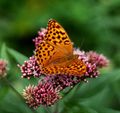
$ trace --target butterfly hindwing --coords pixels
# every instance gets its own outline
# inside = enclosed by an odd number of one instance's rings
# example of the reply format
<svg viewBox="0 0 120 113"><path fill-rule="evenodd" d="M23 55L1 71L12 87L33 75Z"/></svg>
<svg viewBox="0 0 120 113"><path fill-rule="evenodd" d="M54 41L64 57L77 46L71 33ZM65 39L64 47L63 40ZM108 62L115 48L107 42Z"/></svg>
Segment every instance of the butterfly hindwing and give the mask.
<svg viewBox="0 0 120 113"><path fill-rule="evenodd" d="M71 59L71 60L63 62L64 63L56 64L51 64L43 68L43 73L47 75L51 75L62 74L67 75L82 76L86 71L86 67L84 63L79 59Z"/></svg>

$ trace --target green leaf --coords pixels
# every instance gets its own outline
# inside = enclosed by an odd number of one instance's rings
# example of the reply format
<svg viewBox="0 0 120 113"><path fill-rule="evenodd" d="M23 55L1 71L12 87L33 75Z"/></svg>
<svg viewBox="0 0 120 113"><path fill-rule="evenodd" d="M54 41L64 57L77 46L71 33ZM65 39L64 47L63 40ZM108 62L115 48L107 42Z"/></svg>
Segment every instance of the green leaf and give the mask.
<svg viewBox="0 0 120 113"><path fill-rule="evenodd" d="M1 52L0 57L3 59L8 60L7 49L7 47L5 43L3 43L1 48Z"/></svg>
<svg viewBox="0 0 120 113"><path fill-rule="evenodd" d="M70 109L68 106L65 106L65 109L59 113L99 113L97 111L93 110L93 109L86 106L80 105L74 106L74 104L72 108L72 105Z"/></svg>
<svg viewBox="0 0 120 113"><path fill-rule="evenodd" d="M120 113L120 111L108 108L102 108L98 111L100 111L100 113Z"/></svg>
<svg viewBox="0 0 120 113"><path fill-rule="evenodd" d="M120 73L120 70L115 70L117 71L113 71L99 76L99 77L95 79L91 79L87 80L90 81L88 83L84 83L80 86L80 90L78 92L78 96L79 94L81 98L86 98L91 97L95 95L105 88L106 87L111 85L111 83L113 83L118 80L120 80L120 75L119 77Z"/></svg>
<svg viewBox="0 0 120 113"><path fill-rule="evenodd" d="M110 88L113 92L115 96L119 103L120 103L120 91L119 93L120 87L120 79L118 80L116 80L116 81L112 83Z"/></svg>
<svg viewBox="0 0 120 113"><path fill-rule="evenodd" d="M8 48L8 51L11 56L20 64L24 64L22 63L26 60L28 60L28 57L27 57L20 53L10 48Z"/></svg>
<svg viewBox="0 0 120 113"><path fill-rule="evenodd" d="M0 112L3 113L33 113L30 109L26 104L25 102L24 104L22 100L21 102L21 100L16 94L11 91L10 90L7 94L5 99L3 99L5 100L0 103ZM7 110L6 108L7 105Z"/></svg>
<svg viewBox="0 0 120 113"><path fill-rule="evenodd" d="M7 87L3 87L0 82L0 98L1 102L0 100L1 103L2 99L4 99L4 98L8 92L9 90L9 88Z"/></svg>

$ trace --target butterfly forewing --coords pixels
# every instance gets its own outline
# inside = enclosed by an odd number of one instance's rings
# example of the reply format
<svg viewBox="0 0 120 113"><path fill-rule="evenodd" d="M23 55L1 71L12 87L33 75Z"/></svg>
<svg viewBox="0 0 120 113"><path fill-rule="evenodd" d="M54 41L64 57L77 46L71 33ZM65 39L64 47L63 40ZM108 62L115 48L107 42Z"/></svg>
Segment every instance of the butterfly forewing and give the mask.
<svg viewBox="0 0 120 113"><path fill-rule="evenodd" d="M66 58L68 56L73 54L73 47L71 41L68 36L64 29L63 29L61 25L54 20L50 20L48 23L47 33L45 35L43 39L45 40L41 43L39 45L36 49L36 53L37 59L40 65L41 64L43 66L45 66L57 60L57 59Z"/></svg>
<svg viewBox="0 0 120 113"><path fill-rule="evenodd" d="M35 56L39 65L44 66L48 65L49 59L51 59L54 54L55 54L55 50L54 46L53 46L49 44L44 41L40 43L37 47L35 52Z"/></svg>
<svg viewBox="0 0 120 113"><path fill-rule="evenodd" d="M69 37L64 29L59 23L54 20L50 20L48 23L48 27L47 30L48 28L46 35L46 37L45 38L47 42L54 46L58 49L58 52L62 52L63 54L63 56L68 55L73 53L73 46Z"/></svg>

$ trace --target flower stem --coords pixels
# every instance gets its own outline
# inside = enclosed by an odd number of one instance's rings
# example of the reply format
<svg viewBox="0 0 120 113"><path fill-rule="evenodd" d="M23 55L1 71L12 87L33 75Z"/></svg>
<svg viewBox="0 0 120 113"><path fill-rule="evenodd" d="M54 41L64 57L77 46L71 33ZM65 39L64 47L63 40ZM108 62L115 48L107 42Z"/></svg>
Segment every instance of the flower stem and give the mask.
<svg viewBox="0 0 120 113"><path fill-rule="evenodd" d="M25 102L25 101L22 96L12 85L6 77L4 77L3 80L12 90L22 101L24 104ZM31 108L26 104L25 104L33 113L37 113L37 111L32 108Z"/></svg>
<svg viewBox="0 0 120 113"><path fill-rule="evenodd" d="M59 104L57 102L54 110L54 113L58 113Z"/></svg>
<svg viewBox="0 0 120 113"><path fill-rule="evenodd" d="M48 108L43 106L43 107L47 113L51 113L48 109Z"/></svg>
<svg viewBox="0 0 120 113"><path fill-rule="evenodd" d="M76 91L75 92L79 89L79 85L81 84L78 83L74 85L73 84L73 88L72 86L66 93L65 92L63 98L61 99L64 99L74 88ZM75 88L76 88L77 89L75 89Z"/></svg>

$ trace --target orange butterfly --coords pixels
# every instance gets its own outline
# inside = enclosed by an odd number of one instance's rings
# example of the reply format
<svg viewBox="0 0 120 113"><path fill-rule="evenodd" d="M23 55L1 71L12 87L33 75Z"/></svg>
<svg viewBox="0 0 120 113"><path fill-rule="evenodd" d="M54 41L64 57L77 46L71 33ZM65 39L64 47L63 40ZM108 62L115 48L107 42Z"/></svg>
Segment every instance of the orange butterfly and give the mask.
<svg viewBox="0 0 120 113"><path fill-rule="evenodd" d="M52 19L48 23L47 32L44 37L43 41L36 47L35 56L36 59L38 64L42 70L43 74L48 75L54 75L58 74L63 75L61 74L68 75L79 76L81 77L86 71L86 66L82 60L78 59L78 56L73 54L73 46L71 41L69 37L64 29L59 23Z"/></svg>

